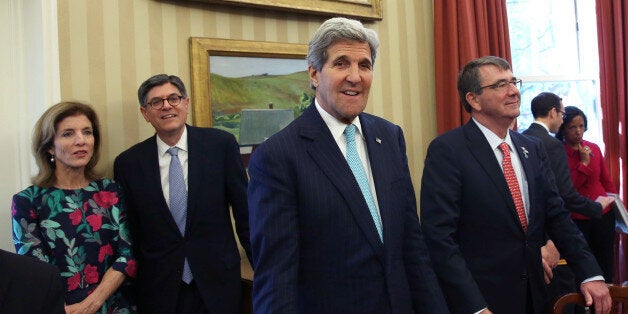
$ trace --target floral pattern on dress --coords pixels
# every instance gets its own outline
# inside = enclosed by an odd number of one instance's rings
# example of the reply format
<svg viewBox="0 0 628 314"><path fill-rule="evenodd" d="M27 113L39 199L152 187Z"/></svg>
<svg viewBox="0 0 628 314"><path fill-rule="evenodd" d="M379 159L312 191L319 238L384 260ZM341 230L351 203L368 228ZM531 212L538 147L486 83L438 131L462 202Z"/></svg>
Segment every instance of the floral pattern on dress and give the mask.
<svg viewBox="0 0 628 314"><path fill-rule="evenodd" d="M72 190L31 186L15 195L11 209L13 220L13 238L17 253L31 256L55 265L59 268L66 291L66 303L71 304L82 301L96 288L106 271L111 267L132 278L136 275L136 263L132 256L130 235L126 218L126 214L119 185L108 178L90 182L85 188ZM129 297L130 284L127 279L124 284L105 302L98 313L129 313L136 312Z"/></svg>

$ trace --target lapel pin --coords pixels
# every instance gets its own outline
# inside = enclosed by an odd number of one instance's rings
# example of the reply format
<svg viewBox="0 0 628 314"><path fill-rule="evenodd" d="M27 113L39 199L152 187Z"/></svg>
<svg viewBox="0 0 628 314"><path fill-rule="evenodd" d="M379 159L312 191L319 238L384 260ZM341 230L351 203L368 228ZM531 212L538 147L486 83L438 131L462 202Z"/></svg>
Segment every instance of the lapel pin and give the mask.
<svg viewBox="0 0 628 314"><path fill-rule="evenodd" d="M383 141L379 138L376 138L375 141L379 144L383 143L381 142Z"/></svg>
<svg viewBox="0 0 628 314"><path fill-rule="evenodd" d="M525 147L522 146L521 149L523 153L525 158L527 159L528 157L529 152L528 151Z"/></svg>

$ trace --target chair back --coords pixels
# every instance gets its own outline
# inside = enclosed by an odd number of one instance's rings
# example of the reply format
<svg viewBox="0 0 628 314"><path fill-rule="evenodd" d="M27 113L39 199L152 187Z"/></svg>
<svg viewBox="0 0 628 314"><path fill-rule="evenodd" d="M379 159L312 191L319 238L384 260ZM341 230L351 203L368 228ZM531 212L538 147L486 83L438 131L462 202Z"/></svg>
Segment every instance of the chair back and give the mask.
<svg viewBox="0 0 628 314"><path fill-rule="evenodd" d="M612 308L611 313L613 314L617 313L628 314L628 285L608 285L612 301ZM561 297L554 303L553 312L555 314L562 314L564 309L566 305L571 304L575 304L579 305L586 306L584 296L580 293L570 293Z"/></svg>

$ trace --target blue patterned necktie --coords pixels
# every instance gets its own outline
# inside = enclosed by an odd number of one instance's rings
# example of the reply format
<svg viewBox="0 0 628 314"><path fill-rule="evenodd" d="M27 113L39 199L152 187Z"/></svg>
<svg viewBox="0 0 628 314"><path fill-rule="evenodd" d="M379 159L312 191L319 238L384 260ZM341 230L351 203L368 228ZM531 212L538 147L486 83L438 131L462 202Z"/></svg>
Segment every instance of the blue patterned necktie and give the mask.
<svg viewBox="0 0 628 314"><path fill-rule="evenodd" d="M179 230L183 236L185 235L187 208L187 192L181 163L178 157L178 147L171 147L166 151L171 155L171 159L169 167L169 188L170 210ZM193 279L187 258L185 258L182 279L185 282L189 284Z"/></svg>
<svg viewBox="0 0 628 314"><path fill-rule="evenodd" d="M377 210L369 185L368 179L361 160L358 153L355 140L356 126L351 124L346 127L344 132L347 143L347 161L359 185L361 191L364 197L375 225L381 241L383 242L383 238L381 222Z"/></svg>

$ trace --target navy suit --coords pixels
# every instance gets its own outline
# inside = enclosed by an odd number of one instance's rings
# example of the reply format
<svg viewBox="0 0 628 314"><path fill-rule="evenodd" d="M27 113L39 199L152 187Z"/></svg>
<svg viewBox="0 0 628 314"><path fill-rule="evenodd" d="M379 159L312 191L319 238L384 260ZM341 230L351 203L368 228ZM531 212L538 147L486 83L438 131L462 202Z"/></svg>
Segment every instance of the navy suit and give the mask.
<svg viewBox="0 0 628 314"><path fill-rule="evenodd" d="M550 135L544 127L536 123L532 123L528 129L523 132L523 134L535 137L541 140L545 148L550 161L551 168L555 176L558 189L560 194L563 199L568 210L593 218L599 219L602 215L602 205L579 194L573 185L567 160L564 144L554 137Z"/></svg>
<svg viewBox="0 0 628 314"><path fill-rule="evenodd" d="M303 114L284 129L270 138L253 152L249 166L249 200L251 235L255 272L253 292L253 305L255 313L446 313L447 309L436 279L418 220L415 197L408 169L402 129L380 118L364 113L359 115L370 161L382 220L384 243L381 242L363 196L346 160L315 106L311 104Z"/></svg>
<svg viewBox="0 0 628 314"><path fill-rule="evenodd" d="M239 241L250 258L250 247L246 195L247 179L237 143L232 135L220 130L186 126L188 137L188 204L185 236L181 236L163 195L158 162L156 136L151 137L120 154L116 159L114 165L115 178L123 187L128 209L130 228L134 238L135 252L138 262L137 285L140 311L147 313L174 313L183 270L184 258L187 257L196 285L207 308L218 313L238 313L241 295L240 257L233 231L229 208L231 204Z"/></svg>
<svg viewBox="0 0 628 314"><path fill-rule="evenodd" d="M463 126L437 137L429 146L422 179L421 204L421 216L428 246L443 290L452 313L472 313L486 307L496 313L524 313L527 305L534 313L543 313L546 295L540 250L545 243L547 233L573 268L578 283L587 278L602 274L582 235L570 218L557 191L546 153L538 140L510 131L511 138L527 178L529 202L528 231L524 232L517 215L515 206L502 171L493 151L479 128L472 120Z"/></svg>
<svg viewBox="0 0 628 314"><path fill-rule="evenodd" d="M56 266L40 261L35 258L16 254L0 250L0 313L23 314L38 314L42 313L55 314L61 314L65 313L64 306L64 293L58 268Z"/></svg>

